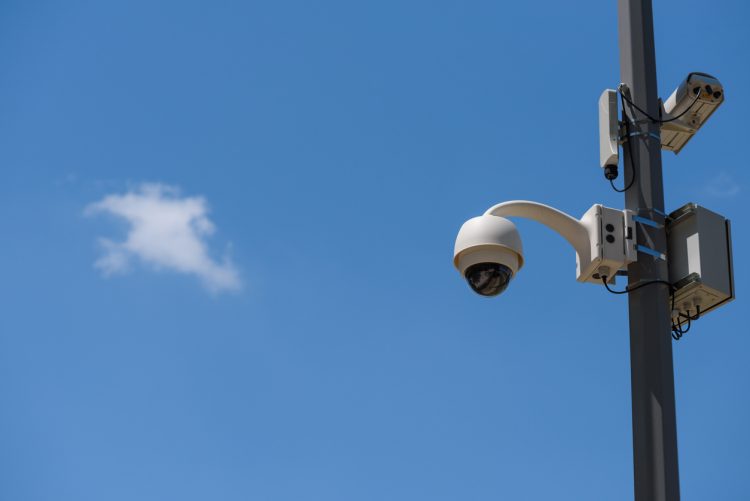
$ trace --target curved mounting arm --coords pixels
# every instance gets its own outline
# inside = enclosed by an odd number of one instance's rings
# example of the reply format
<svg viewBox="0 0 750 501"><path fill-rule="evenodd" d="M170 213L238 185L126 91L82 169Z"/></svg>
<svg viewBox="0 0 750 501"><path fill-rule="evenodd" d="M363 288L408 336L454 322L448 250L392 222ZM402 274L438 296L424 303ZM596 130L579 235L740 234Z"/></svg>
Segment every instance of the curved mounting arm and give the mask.
<svg viewBox="0 0 750 501"><path fill-rule="evenodd" d="M585 226L578 220L565 213L547 205L531 201L518 200L500 203L487 210L484 214L502 217L519 217L534 220L546 226L559 234L573 246L578 255L581 263L585 263L591 260L591 247L589 233Z"/></svg>

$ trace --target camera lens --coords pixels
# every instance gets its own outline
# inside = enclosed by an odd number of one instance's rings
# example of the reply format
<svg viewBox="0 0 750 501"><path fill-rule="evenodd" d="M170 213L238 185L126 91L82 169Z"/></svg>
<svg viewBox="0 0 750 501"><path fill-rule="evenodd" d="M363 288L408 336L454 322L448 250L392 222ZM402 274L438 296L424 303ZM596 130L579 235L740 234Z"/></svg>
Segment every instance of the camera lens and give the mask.
<svg viewBox="0 0 750 501"><path fill-rule="evenodd" d="M507 287L512 277L513 273L511 269L507 266L499 263L478 263L467 268L465 276L471 288L477 293L484 296L495 296L503 292Z"/></svg>

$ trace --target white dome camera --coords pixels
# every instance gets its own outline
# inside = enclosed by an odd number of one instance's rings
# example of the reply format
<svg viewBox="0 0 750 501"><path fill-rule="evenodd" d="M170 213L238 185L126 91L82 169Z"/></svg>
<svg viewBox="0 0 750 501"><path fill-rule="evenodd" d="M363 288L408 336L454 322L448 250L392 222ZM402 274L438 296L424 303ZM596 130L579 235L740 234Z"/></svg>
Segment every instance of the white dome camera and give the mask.
<svg viewBox="0 0 750 501"><path fill-rule="evenodd" d="M454 264L475 292L483 296L497 296L505 290L513 277L523 265L523 255L521 239L515 225L508 219L490 215L484 215L470 219L463 224L456 239L454 251Z"/></svg>
<svg viewBox="0 0 750 501"><path fill-rule="evenodd" d="M617 271L625 268L628 264L637 260L637 248L634 212L614 209L595 204L579 220L550 206L530 201L518 200L500 203L490 208L481 216L470 219L463 224L456 239L454 251L454 265L476 293L485 296L495 296L503 292L524 263L521 239L515 224L505 217L519 217L537 221L561 235L576 251L576 280L601 285L603 276L608 283L614 283Z"/></svg>

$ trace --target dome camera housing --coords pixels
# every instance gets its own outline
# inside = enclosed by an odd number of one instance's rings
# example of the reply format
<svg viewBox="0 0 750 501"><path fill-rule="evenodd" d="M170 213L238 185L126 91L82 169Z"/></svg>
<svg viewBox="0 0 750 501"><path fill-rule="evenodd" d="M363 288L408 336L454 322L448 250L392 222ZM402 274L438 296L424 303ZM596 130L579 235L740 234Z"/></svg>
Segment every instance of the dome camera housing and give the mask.
<svg viewBox="0 0 750 501"><path fill-rule="evenodd" d="M521 239L516 226L508 219L490 215L484 215L467 220L462 226L456 239L454 251L454 264L473 290L482 296L496 296L505 290L513 277L523 265L523 255Z"/></svg>

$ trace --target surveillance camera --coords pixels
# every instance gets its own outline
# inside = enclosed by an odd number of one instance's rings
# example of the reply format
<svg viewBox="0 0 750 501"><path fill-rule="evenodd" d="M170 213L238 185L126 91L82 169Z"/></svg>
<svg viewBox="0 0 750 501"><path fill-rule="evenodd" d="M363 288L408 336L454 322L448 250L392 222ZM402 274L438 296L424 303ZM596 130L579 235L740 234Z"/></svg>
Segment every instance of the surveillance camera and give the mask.
<svg viewBox="0 0 750 501"><path fill-rule="evenodd" d="M692 72L685 79L664 103L664 114L661 129L661 138L662 148L671 151L677 154L703 125L724 100L724 93L722 84L712 76L704 73Z"/></svg>
<svg viewBox="0 0 750 501"><path fill-rule="evenodd" d="M470 219L462 226L456 239L454 253L454 265L467 280L473 290L482 296L494 296L503 292L524 262L521 239L516 227L506 217L518 217L535 220L561 235L574 248L576 255L576 281L600 284L605 277L608 283L614 283L617 271L636 261L638 248L635 229L635 216L633 211L612 209L595 203L579 220L553 207L531 201L517 200L500 203L487 210L484 215Z"/></svg>
<svg viewBox="0 0 750 501"><path fill-rule="evenodd" d="M523 265L523 254L520 236L514 224L506 218L488 215L484 215L467 220L462 226L456 239L454 251L454 265L465 278L474 291L483 296L496 296L504 291L513 277Z"/></svg>

